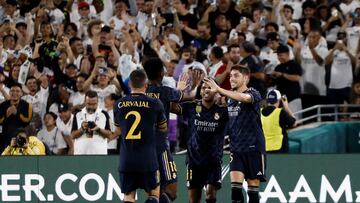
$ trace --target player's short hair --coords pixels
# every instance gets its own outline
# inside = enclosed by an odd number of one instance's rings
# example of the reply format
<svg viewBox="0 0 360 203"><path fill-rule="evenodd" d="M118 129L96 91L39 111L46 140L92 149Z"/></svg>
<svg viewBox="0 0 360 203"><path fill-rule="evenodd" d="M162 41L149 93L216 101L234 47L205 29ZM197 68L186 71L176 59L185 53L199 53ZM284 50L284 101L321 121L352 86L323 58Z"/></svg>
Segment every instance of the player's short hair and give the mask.
<svg viewBox="0 0 360 203"><path fill-rule="evenodd" d="M146 71L140 70L142 69L138 69L133 71L132 71L129 77L130 83L131 81L131 86L134 88L140 88L144 87L147 81L147 76L145 72Z"/></svg>
<svg viewBox="0 0 360 203"><path fill-rule="evenodd" d="M161 75L164 70L164 66L162 60L157 57L153 57L151 58L150 58L144 62L143 67L149 80L156 80L162 77L161 76Z"/></svg>
<svg viewBox="0 0 360 203"><path fill-rule="evenodd" d="M250 70L247 66L239 65L235 65L231 67L231 70L236 70L240 72L241 74L246 75L250 75Z"/></svg>
<svg viewBox="0 0 360 203"><path fill-rule="evenodd" d="M86 97L91 98L93 98L98 97L98 96L97 92L90 90L86 92Z"/></svg>

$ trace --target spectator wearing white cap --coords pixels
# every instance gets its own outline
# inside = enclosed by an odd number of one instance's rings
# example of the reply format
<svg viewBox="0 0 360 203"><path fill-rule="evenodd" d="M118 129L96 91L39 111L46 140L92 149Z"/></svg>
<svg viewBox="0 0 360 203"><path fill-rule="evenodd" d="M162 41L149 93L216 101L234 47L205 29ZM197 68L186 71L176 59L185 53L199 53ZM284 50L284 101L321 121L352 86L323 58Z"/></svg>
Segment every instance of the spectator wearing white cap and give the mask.
<svg viewBox="0 0 360 203"><path fill-rule="evenodd" d="M296 123L296 119L294 118L293 114L288 105L286 97L282 97L280 92L275 89L268 91L266 99L267 103L267 107L261 110L261 117L262 127L264 132L266 147L266 153L288 153L289 149L287 129L295 127ZM283 108L280 107L281 104Z"/></svg>

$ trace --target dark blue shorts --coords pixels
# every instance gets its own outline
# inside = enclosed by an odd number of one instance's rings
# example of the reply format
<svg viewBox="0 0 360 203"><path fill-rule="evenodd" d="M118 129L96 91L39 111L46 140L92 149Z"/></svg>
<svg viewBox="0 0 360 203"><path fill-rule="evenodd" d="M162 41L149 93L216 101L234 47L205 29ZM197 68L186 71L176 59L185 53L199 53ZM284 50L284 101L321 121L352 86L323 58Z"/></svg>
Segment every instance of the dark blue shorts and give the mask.
<svg viewBox="0 0 360 203"><path fill-rule="evenodd" d="M221 187L221 165L219 162L219 164L208 166L209 165L199 166L193 166L190 164L187 165L187 185L188 189L201 189L205 186L209 184L214 186L219 190Z"/></svg>
<svg viewBox="0 0 360 203"><path fill-rule="evenodd" d="M262 183L266 181L266 156L260 152L254 151L252 152L234 152L230 154L230 171L239 171L245 174L245 180L249 179L251 180L255 179L259 179Z"/></svg>
<svg viewBox="0 0 360 203"><path fill-rule="evenodd" d="M158 155L159 166L160 178L160 184L161 188L164 188L166 185L177 182L177 172L176 165L174 161L171 153L168 148L165 151L159 154Z"/></svg>
<svg viewBox="0 0 360 203"><path fill-rule="evenodd" d="M149 192L159 186L160 182L160 177L158 169L157 171L153 172L121 172L119 173L120 179L120 186L122 193L127 194L138 189L143 189L147 192Z"/></svg>

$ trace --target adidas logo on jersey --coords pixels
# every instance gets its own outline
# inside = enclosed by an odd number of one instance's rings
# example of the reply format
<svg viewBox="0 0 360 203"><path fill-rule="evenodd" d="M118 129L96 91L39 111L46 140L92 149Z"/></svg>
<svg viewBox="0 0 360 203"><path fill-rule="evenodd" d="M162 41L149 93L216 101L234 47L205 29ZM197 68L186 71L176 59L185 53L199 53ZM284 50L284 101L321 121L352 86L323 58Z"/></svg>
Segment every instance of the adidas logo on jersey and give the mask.
<svg viewBox="0 0 360 203"><path fill-rule="evenodd" d="M263 175L261 171L260 170L257 174L258 176Z"/></svg>

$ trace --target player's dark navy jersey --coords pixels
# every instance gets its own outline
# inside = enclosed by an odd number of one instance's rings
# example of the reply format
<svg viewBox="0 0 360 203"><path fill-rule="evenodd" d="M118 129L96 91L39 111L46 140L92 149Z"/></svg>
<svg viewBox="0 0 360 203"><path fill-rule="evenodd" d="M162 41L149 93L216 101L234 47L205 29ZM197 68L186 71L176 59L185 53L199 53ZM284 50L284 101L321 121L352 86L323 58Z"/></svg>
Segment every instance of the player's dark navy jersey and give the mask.
<svg viewBox="0 0 360 203"><path fill-rule="evenodd" d="M149 85L147 91L147 96L149 96L156 99L160 99L164 107L166 117L169 121L170 103L171 102L178 102L182 99L183 95L184 94L180 91L170 87L160 85L150 84ZM161 153L166 149L168 142L167 133L164 133L157 131L157 142L156 140L157 146L157 150L160 154Z"/></svg>
<svg viewBox="0 0 360 203"><path fill-rule="evenodd" d="M120 127L121 131L120 163L119 172L150 172L158 169L158 165L156 149L156 137L155 130L157 126L167 122L164 112L163 106L159 100L151 98L143 94L131 94L117 101L114 107L114 120L116 126Z"/></svg>
<svg viewBox="0 0 360 203"><path fill-rule="evenodd" d="M201 101L193 101L195 102L184 103L182 106L182 114L188 118L189 131L188 142L188 163L196 165L208 165L212 164L221 163L223 152L224 138L226 131L226 127L228 120L228 113L226 107L221 107L215 104L209 109L202 105Z"/></svg>
<svg viewBox="0 0 360 203"><path fill-rule="evenodd" d="M259 92L252 88L250 88L243 93L249 94L252 98L253 103L242 103L235 100L229 99L228 101L229 123L228 127L230 136L230 151L235 152L240 152L259 151L265 153L265 139L263 133L261 121L260 116L260 107L259 103L261 100L261 96Z"/></svg>

